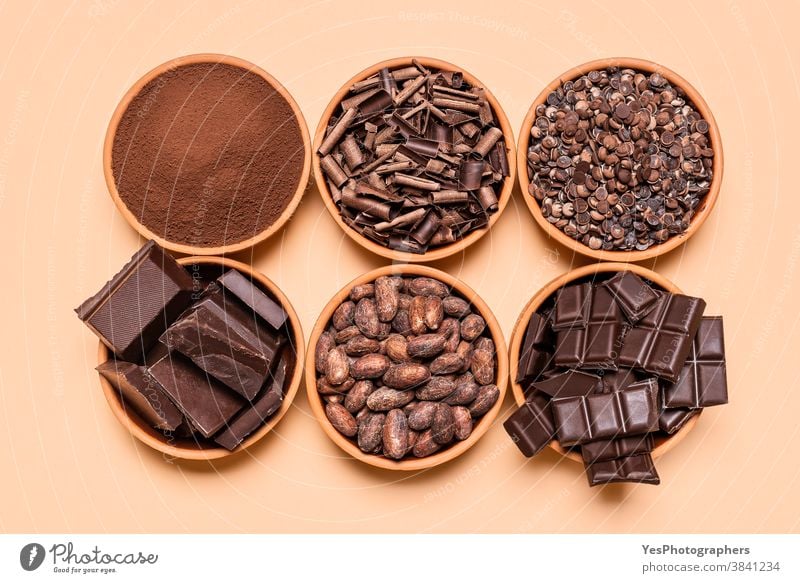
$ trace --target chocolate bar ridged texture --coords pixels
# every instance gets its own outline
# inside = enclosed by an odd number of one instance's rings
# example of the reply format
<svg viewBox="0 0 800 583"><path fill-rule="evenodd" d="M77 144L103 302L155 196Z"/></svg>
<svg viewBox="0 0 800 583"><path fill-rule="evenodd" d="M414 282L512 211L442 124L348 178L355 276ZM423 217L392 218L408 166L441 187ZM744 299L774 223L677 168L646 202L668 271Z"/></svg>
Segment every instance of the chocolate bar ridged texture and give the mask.
<svg viewBox="0 0 800 583"><path fill-rule="evenodd" d="M191 300L193 284L191 275L167 253L153 241L149 241L131 259L99 292L81 304L76 310L77 314L120 359L131 362L139 362L143 355L154 345L158 338L177 316L187 308Z"/></svg>

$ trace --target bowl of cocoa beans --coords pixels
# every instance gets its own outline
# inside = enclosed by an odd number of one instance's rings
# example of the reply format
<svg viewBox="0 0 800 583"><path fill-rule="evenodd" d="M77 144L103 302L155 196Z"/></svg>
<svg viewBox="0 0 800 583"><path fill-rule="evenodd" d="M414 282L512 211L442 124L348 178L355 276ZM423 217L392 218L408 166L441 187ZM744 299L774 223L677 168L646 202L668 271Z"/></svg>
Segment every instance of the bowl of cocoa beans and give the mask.
<svg viewBox="0 0 800 583"><path fill-rule="evenodd" d="M307 391L310 405L323 430L339 448L360 461L385 469L413 471L430 468L456 458L473 446L490 427L500 410L508 378L508 357L500 325L484 301L465 283L448 274L429 267L411 264L387 266L368 272L343 287L325 307L312 332L305 366Z"/></svg>

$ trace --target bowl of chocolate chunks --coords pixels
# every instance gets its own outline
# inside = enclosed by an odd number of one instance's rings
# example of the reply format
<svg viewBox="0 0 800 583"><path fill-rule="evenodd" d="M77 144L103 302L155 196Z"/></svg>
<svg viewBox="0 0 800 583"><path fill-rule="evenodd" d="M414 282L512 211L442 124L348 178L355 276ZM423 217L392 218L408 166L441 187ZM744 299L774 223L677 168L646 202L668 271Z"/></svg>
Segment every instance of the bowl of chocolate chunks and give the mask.
<svg viewBox="0 0 800 583"><path fill-rule="evenodd" d="M314 137L312 161L315 179L325 206L344 233L367 250L393 260L407 262L435 261L462 251L488 232L508 203L515 181L516 164L514 135L507 118L497 99L477 78L452 63L425 57L403 57L377 63L348 80L332 98L322 117Z"/></svg>
<svg viewBox="0 0 800 583"><path fill-rule="evenodd" d="M723 153L719 129L712 113L702 96L690 83L669 68L646 60L629 58L607 58L574 67L551 82L536 98L523 122L518 143L518 172L522 194L535 221L554 240L574 251L602 261L640 261L663 254L684 243L699 230L712 211L720 191L723 173Z"/></svg>
<svg viewBox="0 0 800 583"><path fill-rule="evenodd" d="M311 335L305 366L308 398L315 416L330 439L349 455L368 464L390 470L422 470L447 462L469 450L489 428L500 410L507 382L508 360L501 328L485 302L463 282L441 271L423 266L407 264L378 268L354 280L337 293L323 310Z"/></svg>
<svg viewBox="0 0 800 583"><path fill-rule="evenodd" d="M191 460L212 460L245 450L272 430L289 408L300 384L304 344L298 317L287 298L273 282L246 264L220 257L187 257L176 260L153 241L148 241L108 283L76 309L79 318L100 338L97 367L103 391L115 416L141 442L172 457Z"/></svg>
<svg viewBox="0 0 800 583"><path fill-rule="evenodd" d="M512 389L518 407L503 425L524 456L532 457L548 446L569 458L584 463L590 485L624 482L655 484L661 482L652 461L676 446L692 430L704 408L728 402L723 324L722 317L705 315L705 300L685 295L667 278L635 264L603 263L579 268L551 281L528 303L516 323L509 348Z"/></svg>

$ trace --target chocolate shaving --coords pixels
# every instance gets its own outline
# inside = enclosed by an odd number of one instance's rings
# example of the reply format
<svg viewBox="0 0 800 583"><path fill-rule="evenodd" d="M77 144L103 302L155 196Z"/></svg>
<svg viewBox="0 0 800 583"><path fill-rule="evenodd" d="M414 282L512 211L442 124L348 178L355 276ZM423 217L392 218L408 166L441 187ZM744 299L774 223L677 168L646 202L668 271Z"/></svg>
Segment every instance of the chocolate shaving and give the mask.
<svg viewBox="0 0 800 583"><path fill-rule="evenodd" d="M428 249L450 244L488 224L489 216L499 210L498 198L510 171L504 136L483 89L467 83L460 72L432 70L413 60L412 65L393 69L383 68L368 78L352 84L348 95L341 101L342 115L330 123L319 150L321 166L332 196L345 223L369 240L395 250L413 253L425 253Z"/></svg>

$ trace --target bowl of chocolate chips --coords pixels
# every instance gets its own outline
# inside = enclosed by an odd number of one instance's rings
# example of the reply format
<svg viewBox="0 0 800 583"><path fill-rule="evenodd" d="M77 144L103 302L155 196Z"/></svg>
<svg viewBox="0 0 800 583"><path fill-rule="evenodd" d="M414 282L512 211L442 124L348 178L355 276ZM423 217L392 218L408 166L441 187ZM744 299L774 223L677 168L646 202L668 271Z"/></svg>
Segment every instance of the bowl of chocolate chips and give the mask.
<svg viewBox="0 0 800 583"><path fill-rule="evenodd" d="M518 172L523 195L533 217L551 238L572 250L601 261L640 261L663 254L685 243L705 222L718 198L723 174L723 154L719 130L709 107L697 90L678 74L658 64L645 60L626 58L612 58L593 61L569 70L549 84L537 97L524 120L518 143Z"/></svg>
<svg viewBox="0 0 800 583"><path fill-rule="evenodd" d="M403 57L380 62L360 72L342 86L325 109L314 138L312 162L315 180L328 212L347 235L367 250L393 260L408 262L434 261L462 251L488 232L508 203L515 181L516 162L514 133L497 99L475 76L450 63L426 57Z"/></svg>

